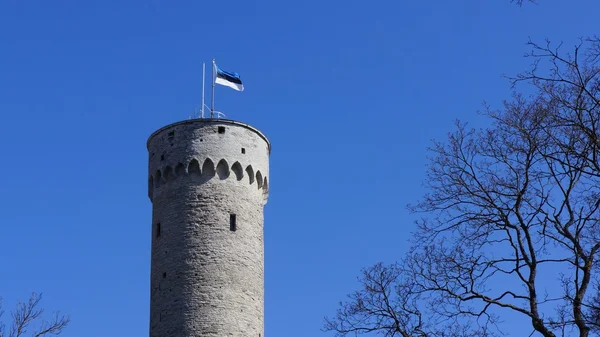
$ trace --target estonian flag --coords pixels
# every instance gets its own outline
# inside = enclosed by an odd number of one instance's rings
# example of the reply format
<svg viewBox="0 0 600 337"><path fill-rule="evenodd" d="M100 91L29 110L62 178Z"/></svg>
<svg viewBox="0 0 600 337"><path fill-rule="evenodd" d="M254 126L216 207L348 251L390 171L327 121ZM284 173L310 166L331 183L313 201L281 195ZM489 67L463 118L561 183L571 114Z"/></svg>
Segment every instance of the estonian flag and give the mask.
<svg viewBox="0 0 600 337"><path fill-rule="evenodd" d="M236 73L228 72L221 70L215 63L216 74L216 78L215 83L230 87L238 91L243 91L244 89L240 76Z"/></svg>

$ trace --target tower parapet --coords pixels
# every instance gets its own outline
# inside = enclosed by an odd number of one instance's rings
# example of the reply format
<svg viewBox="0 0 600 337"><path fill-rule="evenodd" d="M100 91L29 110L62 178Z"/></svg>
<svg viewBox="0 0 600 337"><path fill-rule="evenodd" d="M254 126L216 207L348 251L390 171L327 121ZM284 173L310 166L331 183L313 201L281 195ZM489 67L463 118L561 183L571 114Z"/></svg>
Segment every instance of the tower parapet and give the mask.
<svg viewBox="0 0 600 337"><path fill-rule="evenodd" d="M264 270L263 207L268 199L270 143L260 131L246 124L224 119L193 119L168 125L154 132L148 139L149 163L148 194L153 204L152 231L150 337L224 336L264 336Z"/></svg>

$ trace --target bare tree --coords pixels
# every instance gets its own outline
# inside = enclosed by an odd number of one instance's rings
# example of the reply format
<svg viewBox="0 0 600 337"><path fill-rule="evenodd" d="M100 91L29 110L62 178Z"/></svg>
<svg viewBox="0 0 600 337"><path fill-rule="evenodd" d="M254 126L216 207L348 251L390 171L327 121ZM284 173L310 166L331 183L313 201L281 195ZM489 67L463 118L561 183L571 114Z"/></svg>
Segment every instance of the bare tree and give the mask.
<svg viewBox="0 0 600 337"><path fill-rule="evenodd" d="M513 84L528 83L536 92L530 96L516 94L497 111L486 107L484 113L490 120L490 126L479 130L469 129L466 123L458 122L446 141L433 143L426 181L427 194L409 209L424 216L418 223L411 252L393 267L393 280L383 288L379 279L365 276L376 275L384 267L377 265L365 270L361 289L342 304L334 319L326 319L325 330L335 331L338 336L374 332L389 336L492 336L502 334L502 316L510 312L529 321L531 335L586 337L598 330L598 256L600 249L600 61L597 39L587 39L576 46L571 53L563 54L548 43L542 46L531 42L533 65L531 69L511 79ZM393 317L404 317L394 324ZM365 306L365 298L372 300Z"/></svg>
<svg viewBox="0 0 600 337"><path fill-rule="evenodd" d="M421 287L417 284L411 274L406 272L400 263L387 266L382 263L378 263L371 267L363 269L360 279L361 289L349 295L349 301L340 303L340 308L334 318L326 318L324 327L325 331L335 331L337 336L344 336L348 334L356 335L368 333L378 333L388 337L400 336L405 337L424 337L429 336L452 337L472 337L487 336L485 327L470 328L468 324L454 320L449 325L447 320L434 321L431 316L425 317L421 302L425 297Z"/></svg>
<svg viewBox="0 0 600 337"><path fill-rule="evenodd" d="M423 323L422 316L417 304L419 297L410 281L402 278L409 275L403 274L401 269L396 265L386 266L380 263L363 270L362 275L359 279L363 289L350 295L351 302L342 306L335 319L326 319L326 329L339 331L342 335L348 333L366 333L380 330L384 336L389 337L397 335L404 336L419 336L423 329Z"/></svg>
<svg viewBox="0 0 600 337"><path fill-rule="evenodd" d="M526 81L537 89L545 105L553 107L558 113L553 114L552 128L558 131L551 141L564 152L569 153L581 166L571 165L560 157L552 153L547 153L546 156L570 166L571 169L581 171L584 177L600 178L600 39L596 36L579 41L570 53L561 53L561 45L554 46L548 41L542 45L531 42L532 52L526 55L534 60L532 69L511 79L515 85ZM596 278L595 286L590 290L597 293L591 302L584 302L580 297L588 288L573 289L573 301L577 308L581 307L581 313L576 320L578 326L582 326L582 322L587 321L591 329L600 334L600 287ZM596 208L600 202L598 195L598 187L596 184L590 197L596 199ZM588 262L591 268L599 263L593 258ZM590 277L598 276L597 269ZM570 139L568 143L559 140ZM584 281L588 274L583 273Z"/></svg>
<svg viewBox="0 0 600 337"><path fill-rule="evenodd" d="M44 320L42 317L45 309L40 308L39 304L42 298L41 294L33 293L26 303L18 303L15 310L11 312L11 319L10 327L7 331L6 326L0 322L0 337L19 337L32 336L30 337L56 336L60 335L70 322L70 318L55 312L50 320ZM0 300L0 319L4 312Z"/></svg>

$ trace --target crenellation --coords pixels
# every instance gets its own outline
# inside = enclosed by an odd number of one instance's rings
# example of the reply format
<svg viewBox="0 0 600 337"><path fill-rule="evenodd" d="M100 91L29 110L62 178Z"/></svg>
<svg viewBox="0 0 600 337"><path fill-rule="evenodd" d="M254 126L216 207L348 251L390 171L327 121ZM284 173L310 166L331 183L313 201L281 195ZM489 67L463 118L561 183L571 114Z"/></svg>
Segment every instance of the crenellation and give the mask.
<svg viewBox="0 0 600 337"><path fill-rule="evenodd" d="M149 189L160 188L170 181L182 176L205 176L209 179L216 175L220 180L224 180L228 178L234 178L238 181L242 180L246 174L250 177L248 182L251 186L256 180L258 183L258 189L264 189L264 193L268 193L268 190L263 187L266 186L267 177L263 177L261 171L257 170L255 175L252 165L248 165L245 171L242 169L242 165L237 161L230 167L225 159L220 159L215 169L215 167L213 159L207 158L203 161L194 158L186 165L180 162L175 165L175 170L171 165L167 165L153 173L149 178ZM203 163L201 170L199 162ZM232 170L234 175L229 174Z"/></svg>

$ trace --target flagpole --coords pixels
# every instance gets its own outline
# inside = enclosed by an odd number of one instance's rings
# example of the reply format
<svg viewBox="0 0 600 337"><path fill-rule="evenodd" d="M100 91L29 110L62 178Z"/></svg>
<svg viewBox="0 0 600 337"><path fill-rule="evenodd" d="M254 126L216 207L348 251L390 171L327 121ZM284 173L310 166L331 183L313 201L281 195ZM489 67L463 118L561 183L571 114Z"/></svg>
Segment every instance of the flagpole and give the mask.
<svg viewBox="0 0 600 337"><path fill-rule="evenodd" d="M211 118L215 117L214 116L214 105L215 87L215 68L216 62L215 64L215 60L213 57L212 64L212 90L211 109Z"/></svg>
<svg viewBox="0 0 600 337"><path fill-rule="evenodd" d="M201 114L201 118L204 118L205 97L205 64L203 61L202 80L203 80L202 85L202 103Z"/></svg>

